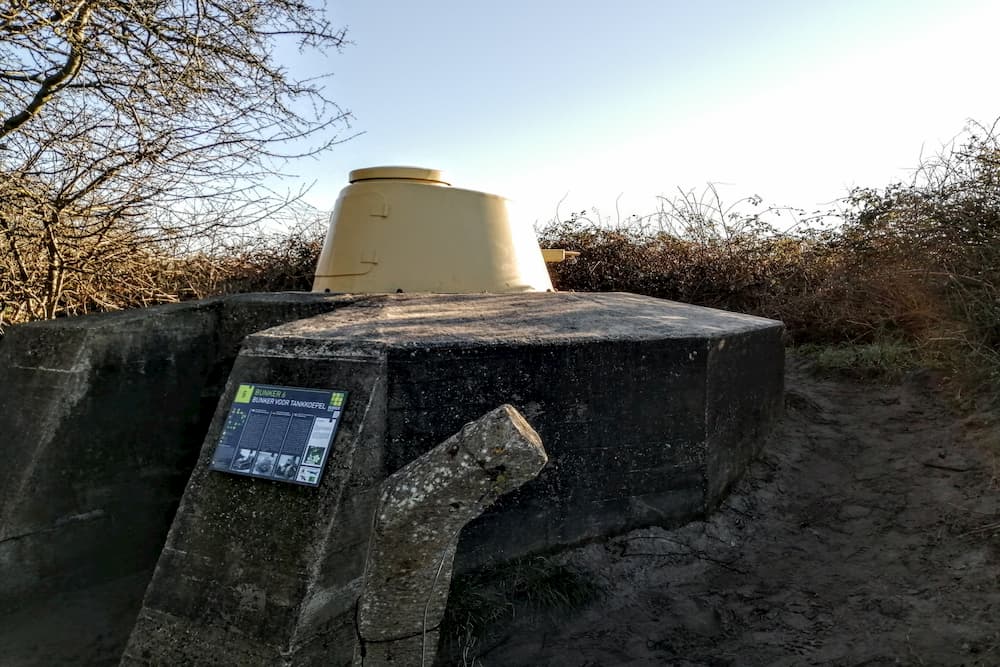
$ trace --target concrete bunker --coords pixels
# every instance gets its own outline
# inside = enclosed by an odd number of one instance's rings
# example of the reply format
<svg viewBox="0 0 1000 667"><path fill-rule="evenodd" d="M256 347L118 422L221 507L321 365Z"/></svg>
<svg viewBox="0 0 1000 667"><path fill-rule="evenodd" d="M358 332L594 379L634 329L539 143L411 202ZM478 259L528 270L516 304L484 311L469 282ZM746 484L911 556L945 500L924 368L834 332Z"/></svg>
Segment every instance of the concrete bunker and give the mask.
<svg viewBox="0 0 1000 667"><path fill-rule="evenodd" d="M82 586L120 573L124 546L144 555L130 561L134 571L157 564L122 663L135 664L216 661L220 664L350 664L356 634L355 615L375 507L383 481L485 412L507 402L521 412L543 441L550 462L535 480L506 496L463 530L454 564L459 571L650 525L676 525L711 512L754 455L781 410L783 359L780 322L627 294L545 293L533 277L543 257L536 246L505 253L496 238L513 239L503 208L490 204L497 234L480 236L495 262L471 251L470 271L487 267L488 293L318 294L249 295L130 313L16 327L0 347L0 362L11 381L0 389L0 421L12 438L0 446L18 464L0 486L5 498L0 546L0 581L21 582L0 591L0 609L63 587ZM209 467L239 385L244 383L345 389L350 396L324 475L315 489L210 471ZM68 441L98 461L124 461L123 484L79 472L79 461L62 449ZM391 188L356 210L378 226L401 211ZM172 392L185 395L182 409L158 411L155 429L146 428L144 405L161 405ZM66 546L101 566L85 576L55 554ZM118 359L99 380L84 373L100 356ZM165 351L162 336L171 330L190 331L173 340L191 356ZM43 494L68 480L70 489L57 507ZM6 578L34 558L38 576ZM370 279L389 252L360 253L371 261ZM393 275L379 286L389 293L409 285ZM106 527L143 524L142 538ZM118 338L75 333L93 328L117 332ZM58 342L63 335L80 339L72 354ZM27 395L39 411L37 420L23 411ZM411 191L416 179L398 178L401 191ZM415 187L447 190L445 185L417 183ZM204 408L215 405L210 423Z"/></svg>

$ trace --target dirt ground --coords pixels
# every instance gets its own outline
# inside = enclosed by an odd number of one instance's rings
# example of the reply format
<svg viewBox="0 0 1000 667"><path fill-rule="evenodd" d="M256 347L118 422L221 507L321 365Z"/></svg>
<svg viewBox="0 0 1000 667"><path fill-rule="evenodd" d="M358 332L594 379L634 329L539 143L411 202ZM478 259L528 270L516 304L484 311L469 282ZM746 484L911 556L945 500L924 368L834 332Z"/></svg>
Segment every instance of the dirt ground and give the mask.
<svg viewBox="0 0 1000 667"><path fill-rule="evenodd" d="M716 515L678 530L647 529L562 554L559 560L601 583L603 596L573 613L521 614L467 651L463 662L487 667L517 665L607 666L612 665L755 666L1000 665L1000 431L979 417L959 418L949 409L933 373L916 372L894 387L815 378L805 360L790 357L786 389L786 417L759 459Z"/></svg>
<svg viewBox="0 0 1000 667"><path fill-rule="evenodd" d="M109 667L117 664L141 602L145 587L152 573L144 571L87 589L41 599L35 604L0 618L0 667Z"/></svg>
<svg viewBox="0 0 1000 667"><path fill-rule="evenodd" d="M896 386L883 386L814 378L803 359L789 358L785 419L751 470L716 515L678 530L648 529L562 553L558 559L600 585L601 597L571 613L532 613L517 609L486 638L471 646L459 663L484 667L562 665L580 667L628 665L724 666L860 665L1000 665L1000 429L974 417L959 418L950 410L932 373L915 373ZM0 619L0 664L5 666L94 665L115 664L147 572Z"/></svg>

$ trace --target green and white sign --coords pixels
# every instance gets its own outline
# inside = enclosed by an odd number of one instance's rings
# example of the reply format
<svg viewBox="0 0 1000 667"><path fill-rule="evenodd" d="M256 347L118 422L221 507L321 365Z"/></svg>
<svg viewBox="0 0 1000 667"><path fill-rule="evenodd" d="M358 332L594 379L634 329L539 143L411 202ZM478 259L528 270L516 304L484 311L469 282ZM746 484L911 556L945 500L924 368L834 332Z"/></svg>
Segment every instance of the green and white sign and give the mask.
<svg viewBox="0 0 1000 667"><path fill-rule="evenodd" d="M318 486L331 449L347 398L347 391L313 389L257 384L242 384L238 387L210 466L213 470L310 486Z"/></svg>

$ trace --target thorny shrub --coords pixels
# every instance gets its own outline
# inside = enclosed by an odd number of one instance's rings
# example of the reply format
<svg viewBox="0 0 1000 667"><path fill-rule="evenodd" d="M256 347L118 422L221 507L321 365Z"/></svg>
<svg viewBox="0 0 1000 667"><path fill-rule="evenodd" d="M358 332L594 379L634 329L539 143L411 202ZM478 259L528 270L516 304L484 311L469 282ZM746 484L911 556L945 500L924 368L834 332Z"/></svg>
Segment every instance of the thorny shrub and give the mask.
<svg viewBox="0 0 1000 667"><path fill-rule="evenodd" d="M587 291L626 291L780 319L786 324L789 342L827 344L901 342L917 348L925 359L968 371L977 381L1000 382L1000 142L996 127L973 123L963 136L920 165L910 183L897 183L881 189L855 189L842 203L843 209L804 220L807 224L783 232L762 221L763 216L720 206L717 192L711 188L699 197L687 192L662 206L656 214L624 226L597 225L580 213L549 225L541 231L543 245L579 251L580 257L550 268L557 289ZM839 224L823 230L807 223L820 218L836 217Z"/></svg>

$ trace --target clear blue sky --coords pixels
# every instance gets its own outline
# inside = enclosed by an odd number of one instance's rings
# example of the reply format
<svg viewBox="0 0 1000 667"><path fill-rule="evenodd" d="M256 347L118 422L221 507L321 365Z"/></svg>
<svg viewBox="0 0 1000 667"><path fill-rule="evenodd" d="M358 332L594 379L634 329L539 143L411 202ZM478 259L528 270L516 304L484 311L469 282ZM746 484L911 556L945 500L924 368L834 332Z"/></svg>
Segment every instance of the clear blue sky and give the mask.
<svg viewBox="0 0 1000 667"><path fill-rule="evenodd" d="M295 173L315 184L307 200L322 208L330 208L351 169L389 163L442 169L454 185L493 192L514 200L520 213L532 222L550 219L562 198L561 212L599 207L604 215L614 216L616 198L623 214L652 212L658 195L719 183L727 199L757 193L770 203L808 208L844 195L851 185L883 185L894 179L906 179L923 151L931 152L960 131L968 118L989 121L1000 115L996 43L1000 1L866 0L771 2L625 0L596 2L559 0L450 1L329 0L330 20L348 27L349 47L323 60L282 54L299 72L334 74L327 85L329 95L354 114L353 131L364 132L320 159L297 164Z"/></svg>

